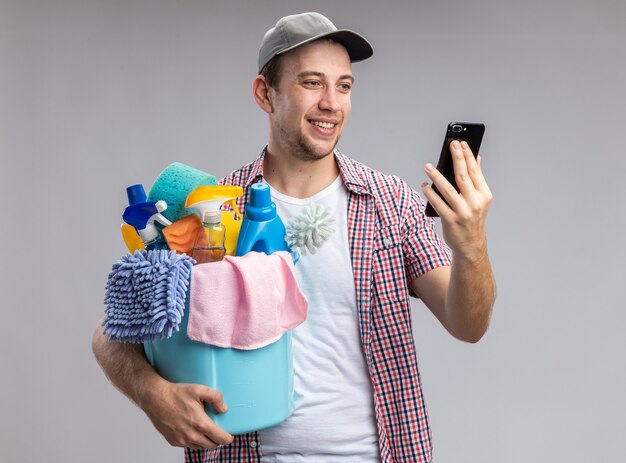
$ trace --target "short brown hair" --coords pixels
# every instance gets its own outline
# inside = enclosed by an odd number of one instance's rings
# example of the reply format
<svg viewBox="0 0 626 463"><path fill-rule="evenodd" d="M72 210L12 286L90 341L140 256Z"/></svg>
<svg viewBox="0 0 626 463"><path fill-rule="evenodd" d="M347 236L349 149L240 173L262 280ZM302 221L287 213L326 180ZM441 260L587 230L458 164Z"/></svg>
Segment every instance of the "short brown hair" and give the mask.
<svg viewBox="0 0 626 463"><path fill-rule="evenodd" d="M276 91L278 91L278 87L280 76L280 64L281 58L284 54L280 54L273 57L263 68L260 73L260 75L264 76L266 81L268 85ZM331 43L336 43L342 45L334 39L326 37L325 37L312 41L314 42Z"/></svg>
<svg viewBox="0 0 626 463"><path fill-rule="evenodd" d="M278 91L278 85L280 69L280 59L281 55L277 55L270 60L263 68L260 73L260 75L264 76L268 86L272 88L276 91Z"/></svg>

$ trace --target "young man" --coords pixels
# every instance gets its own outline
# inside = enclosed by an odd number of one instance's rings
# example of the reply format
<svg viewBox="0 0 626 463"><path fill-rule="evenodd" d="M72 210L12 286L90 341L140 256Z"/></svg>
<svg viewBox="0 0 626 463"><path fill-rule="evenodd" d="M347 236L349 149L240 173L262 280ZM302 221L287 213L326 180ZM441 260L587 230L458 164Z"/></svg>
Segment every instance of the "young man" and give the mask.
<svg viewBox="0 0 626 463"><path fill-rule="evenodd" d="M488 258L484 226L491 195L479 166L466 144L451 143L459 194L430 164L424 170L446 198L447 204L425 183L421 188L440 215L447 246L435 235L433 221L424 216L424 205L418 194L396 177L388 177L340 154L335 148L350 113L351 90L354 83L351 63L368 58L373 52L367 40L352 31L338 30L328 19L314 12L282 18L264 37L259 54L259 73L253 84L254 99L269 119L269 141L258 159L225 178L222 183L242 185L247 195L251 184L263 180L269 183L280 216L287 225L318 214L331 219L331 237L313 253L304 251L296 269L300 284L309 301L308 319L293 332L295 388L299 398L294 414L276 427L234 438L217 427L203 411L203 402L209 402L220 411L227 410L219 392L200 385L172 384L160 377L147 363L140 347L108 342L97 328L93 344L95 355L112 382L144 410L170 444L187 447L186 460L192 462L234 461L240 462L431 461L431 435L423 399L412 334L409 294L419 297L453 336L472 343L479 340L487 328L495 296L495 285Z"/></svg>

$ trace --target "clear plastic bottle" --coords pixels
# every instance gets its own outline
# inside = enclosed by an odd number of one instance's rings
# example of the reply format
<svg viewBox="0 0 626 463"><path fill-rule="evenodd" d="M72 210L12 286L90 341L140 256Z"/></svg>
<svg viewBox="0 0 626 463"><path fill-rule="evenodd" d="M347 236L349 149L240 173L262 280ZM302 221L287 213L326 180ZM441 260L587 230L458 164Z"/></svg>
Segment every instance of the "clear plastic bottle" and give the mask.
<svg viewBox="0 0 626 463"><path fill-rule="evenodd" d="M225 254L226 250L225 246L226 230L224 226L221 222L221 211L205 211L202 221L203 225L202 229L198 233L192 251L192 258L195 259L197 264L220 261L222 260Z"/></svg>

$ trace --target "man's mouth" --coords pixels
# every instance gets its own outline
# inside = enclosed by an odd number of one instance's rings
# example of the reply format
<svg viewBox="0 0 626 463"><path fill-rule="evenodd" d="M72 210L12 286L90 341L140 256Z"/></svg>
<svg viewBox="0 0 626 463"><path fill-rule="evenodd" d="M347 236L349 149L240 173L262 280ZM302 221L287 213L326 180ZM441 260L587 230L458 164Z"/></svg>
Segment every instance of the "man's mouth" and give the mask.
<svg viewBox="0 0 626 463"><path fill-rule="evenodd" d="M320 127L324 129L333 129L337 124L332 122L320 121L309 119L309 123L316 126Z"/></svg>

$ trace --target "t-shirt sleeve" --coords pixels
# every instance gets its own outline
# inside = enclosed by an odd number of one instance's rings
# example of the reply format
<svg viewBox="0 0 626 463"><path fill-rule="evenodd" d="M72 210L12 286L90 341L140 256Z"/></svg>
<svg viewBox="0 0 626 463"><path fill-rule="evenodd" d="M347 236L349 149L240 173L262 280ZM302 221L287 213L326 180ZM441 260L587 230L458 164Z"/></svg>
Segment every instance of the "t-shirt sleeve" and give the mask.
<svg viewBox="0 0 626 463"><path fill-rule="evenodd" d="M407 281L411 282L429 271L438 267L450 265L452 258L451 251L442 238L435 232L435 220L425 215L425 202L418 193L404 182L400 180L399 193L399 203L401 207L401 223L402 243L405 262L405 269L407 276Z"/></svg>

